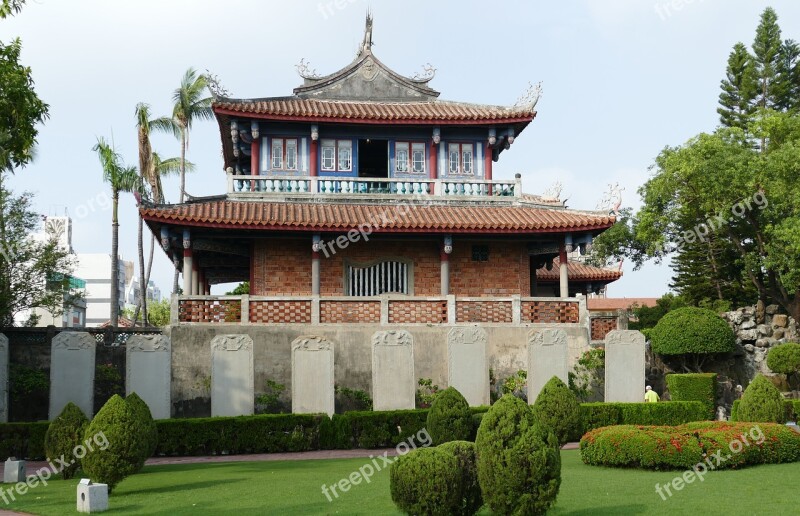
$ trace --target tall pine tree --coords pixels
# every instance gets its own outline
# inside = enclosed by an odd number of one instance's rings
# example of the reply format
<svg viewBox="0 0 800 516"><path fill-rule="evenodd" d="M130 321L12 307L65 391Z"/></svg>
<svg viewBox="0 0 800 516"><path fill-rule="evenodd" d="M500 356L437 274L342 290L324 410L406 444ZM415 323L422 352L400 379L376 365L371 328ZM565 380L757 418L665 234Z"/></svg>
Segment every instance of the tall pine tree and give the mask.
<svg viewBox="0 0 800 516"><path fill-rule="evenodd" d="M778 18L774 9L768 7L762 14L760 22L756 30L756 36L752 47L755 77L757 82L754 102L756 107L774 109L781 102L775 95L780 92L772 89L780 84L779 71L781 67L783 44L781 38L781 30L777 22Z"/></svg>
<svg viewBox="0 0 800 516"><path fill-rule="evenodd" d="M721 92L719 98L720 106L716 109L720 116L720 121L723 126L744 128L747 124L748 117L754 112L753 101L755 97L755 91L754 62L745 45L739 41L734 47L729 57L726 73L726 78L721 81Z"/></svg>

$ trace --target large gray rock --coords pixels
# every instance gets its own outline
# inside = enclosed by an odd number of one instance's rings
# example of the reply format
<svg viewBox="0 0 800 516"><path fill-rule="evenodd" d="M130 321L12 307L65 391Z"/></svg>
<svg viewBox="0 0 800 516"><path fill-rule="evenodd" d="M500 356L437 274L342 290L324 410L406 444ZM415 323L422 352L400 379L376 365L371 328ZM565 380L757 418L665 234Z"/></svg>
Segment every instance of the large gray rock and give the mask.
<svg viewBox="0 0 800 516"><path fill-rule="evenodd" d="M211 416L229 416L252 415L254 411L254 375L253 342L249 335L238 334L216 335L211 342Z"/></svg>
<svg viewBox="0 0 800 516"><path fill-rule="evenodd" d="M768 337L772 335L773 331L772 329L769 325L761 324L763 325L758 325L756 329L759 336L764 336Z"/></svg>
<svg viewBox="0 0 800 516"><path fill-rule="evenodd" d="M71 402L78 406L90 420L93 416L96 341L93 335L86 332L70 332L65 331L58 333L52 340L51 351L49 420L52 420L58 416L66 405Z"/></svg>
<svg viewBox="0 0 800 516"><path fill-rule="evenodd" d="M746 330L754 328L757 326L755 321L751 320L744 320L740 325L740 329L742 330Z"/></svg>
<svg viewBox="0 0 800 516"><path fill-rule="evenodd" d="M745 330L740 330L737 335L742 341L747 342L754 342L758 337L758 332L754 329L747 329Z"/></svg>
<svg viewBox="0 0 800 516"><path fill-rule="evenodd" d="M772 326L779 328L787 328L788 324L788 316L784 314L775 314L772 319Z"/></svg>
<svg viewBox="0 0 800 516"><path fill-rule="evenodd" d="M766 314L768 314L772 315L777 313L779 309L779 305L775 304L771 304L771 305L766 306L765 310Z"/></svg>

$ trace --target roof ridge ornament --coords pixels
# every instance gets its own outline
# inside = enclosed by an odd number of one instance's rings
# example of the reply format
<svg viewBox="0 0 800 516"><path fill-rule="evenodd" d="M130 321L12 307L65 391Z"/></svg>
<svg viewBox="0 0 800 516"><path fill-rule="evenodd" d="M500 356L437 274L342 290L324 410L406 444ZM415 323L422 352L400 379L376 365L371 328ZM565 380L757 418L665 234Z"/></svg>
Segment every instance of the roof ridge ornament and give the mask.
<svg viewBox="0 0 800 516"><path fill-rule="evenodd" d="M614 184L608 184L608 189L596 206L596 211L604 211L609 213L609 215L619 216L619 211L622 204L622 192L626 189L620 187L618 182Z"/></svg>
<svg viewBox="0 0 800 516"><path fill-rule="evenodd" d="M526 90L517 100L514 105L514 107L525 107L531 110L533 110L537 104L543 92L542 84L541 80L535 85L529 82Z"/></svg>
<svg viewBox="0 0 800 516"><path fill-rule="evenodd" d="M366 17L365 30L364 36L361 47L358 52L357 57L361 57L365 53L371 53L371 48L373 44L373 39L372 35L373 31L373 19L372 12L370 8L368 8Z"/></svg>
<svg viewBox="0 0 800 516"><path fill-rule="evenodd" d="M231 94L221 83L219 77L215 74L206 69L205 78L206 76L207 87L210 92L215 99L220 98L230 98Z"/></svg>
<svg viewBox="0 0 800 516"><path fill-rule="evenodd" d="M301 58L300 63L295 66L299 75L303 78L312 80L321 78L319 74L316 71L316 69L310 69L310 61L306 61L305 58Z"/></svg>
<svg viewBox="0 0 800 516"><path fill-rule="evenodd" d="M418 82L427 82L433 79L437 70L436 68L431 65L431 63L426 63L422 68L422 72L416 73L411 79Z"/></svg>

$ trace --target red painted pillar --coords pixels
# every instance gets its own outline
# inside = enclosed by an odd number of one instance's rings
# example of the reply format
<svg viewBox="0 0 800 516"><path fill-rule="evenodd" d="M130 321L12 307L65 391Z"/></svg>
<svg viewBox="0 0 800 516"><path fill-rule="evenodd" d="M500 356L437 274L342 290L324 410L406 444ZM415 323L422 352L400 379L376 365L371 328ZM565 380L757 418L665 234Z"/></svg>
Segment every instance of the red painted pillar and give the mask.
<svg viewBox="0 0 800 516"><path fill-rule="evenodd" d="M251 160L250 175L259 175L260 159L260 137L252 140L251 147ZM255 190L255 181L251 180L251 184L250 189L251 192Z"/></svg>
<svg viewBox="0 0 800 516"><path fill-rule="evenodd" d="M309 175L313 177L318 175L318 168L317 170L318 162L318 141L312 139L310 143L310 152Z"/></svg>
<svg viewBox="0 0 800 516"><path fill-rule="evenodd" d="M485 180L490 181L492 180L493 166L493 162L492 157L493 149L491 146L487 146L485 150L484 163L484 167L485 169L484 174ZM488 186L488 195L493 195L493 187L491 183Z"/></svg>
<svg viewBox="0 0 800 516"><path fill-rule="evenodd" d="M436 144L431 143L430 147L429 164L429 179L437 179L438 175L437 164L438 164L437 157L439 146Z"/></svg>

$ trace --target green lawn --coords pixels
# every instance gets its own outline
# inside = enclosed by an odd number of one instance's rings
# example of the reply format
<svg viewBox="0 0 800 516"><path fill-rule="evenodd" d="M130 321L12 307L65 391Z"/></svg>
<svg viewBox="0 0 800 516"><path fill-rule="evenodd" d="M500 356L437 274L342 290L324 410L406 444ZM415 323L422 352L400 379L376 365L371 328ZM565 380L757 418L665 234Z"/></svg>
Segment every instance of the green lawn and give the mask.
<svg viewBox="0 0 800 516"><path fill-rule="evenodd" d="M321 484L333 484L367 463L368 459L348 459L161 466L152 466L122 482L111 496L111 514L170 514L197 513L222 514L397 514L389 496L388 471L377 472L369 484L360 483L330 503L322 493ZM550 514L559 515L678 514L722 515L785 514L796 513L798 508L797 482L800 477L800 463L762 466L736 471L710 471L702 483L693 482L664 502L655 490L655 483L666 484L682 472L651 472L593 467L583 465L578 450L562 451L562 485L557 504ZM75 512L77 479L66 481L52 481L46 486L38 486L22 496L5 508L45 515L61 515Z"/></svg>

